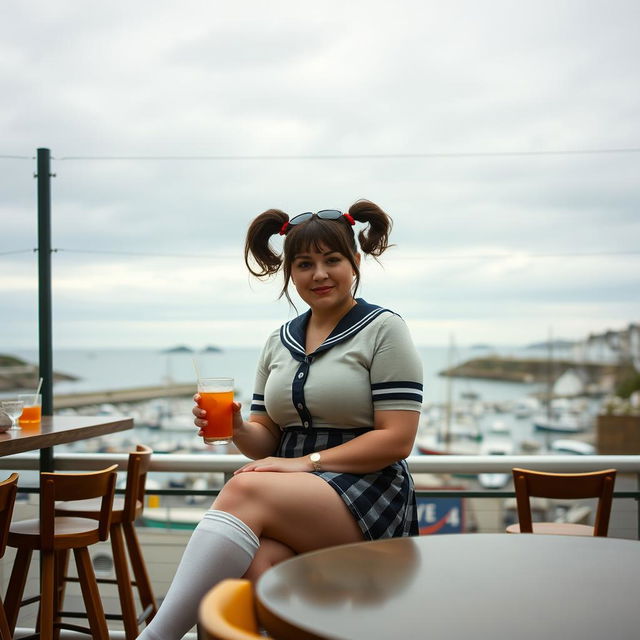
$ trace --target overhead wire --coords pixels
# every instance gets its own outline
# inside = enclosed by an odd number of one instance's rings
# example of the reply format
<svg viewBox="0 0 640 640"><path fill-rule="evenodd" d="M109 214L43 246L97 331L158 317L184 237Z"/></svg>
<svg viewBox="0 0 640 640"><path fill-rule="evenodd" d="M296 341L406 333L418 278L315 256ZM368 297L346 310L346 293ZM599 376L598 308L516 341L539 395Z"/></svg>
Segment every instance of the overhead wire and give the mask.
<svg viewBox="0 0 640 640"><path fill-rule="evenodd" d="M480 254L443 254L437 255L426 253L422 255L409 254L401 255L389 255L390 259L425 261L450 260L495 260L516 258L533 259L560 258L584 258L621 256L640 256L640 250L622 250L620 251L551 252L539 253L531 253L520 251ZM117 250L80 249L66 248L51 248L52 253L84 254L91 255L109 255L138 257L227 260L239 260L239 256L214 254L162 252L148 252ZM0 256L23 253L32 253L37 252L38 248L0 252Z"/></svg>

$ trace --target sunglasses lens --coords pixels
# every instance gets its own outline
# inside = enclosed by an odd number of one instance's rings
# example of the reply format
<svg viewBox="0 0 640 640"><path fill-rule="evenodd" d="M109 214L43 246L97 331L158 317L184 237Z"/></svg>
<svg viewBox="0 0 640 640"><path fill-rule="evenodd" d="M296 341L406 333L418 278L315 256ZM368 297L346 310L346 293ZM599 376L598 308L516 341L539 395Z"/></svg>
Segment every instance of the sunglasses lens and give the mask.
<svg viewBox="0 0 640 640"><path fill-rule="evenodd" d="M328 209L329 210L322 210L317 212L318 217L322 219L333 220L337 220L343 215L341 211Z"/></svg>
<svg viewBox="0 0 640 640"><path fill-rule="evenodd" d="M292 226L303 223L308 220L313 216L313 212L305 212L295 216L289 221L289 225Z"/></svg>

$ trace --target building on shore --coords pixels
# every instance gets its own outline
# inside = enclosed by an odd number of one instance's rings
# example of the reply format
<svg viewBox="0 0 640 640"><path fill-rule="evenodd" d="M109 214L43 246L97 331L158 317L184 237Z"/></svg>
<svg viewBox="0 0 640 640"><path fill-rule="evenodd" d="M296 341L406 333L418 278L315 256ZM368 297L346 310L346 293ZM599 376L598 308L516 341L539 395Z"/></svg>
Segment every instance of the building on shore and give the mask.
<svg viewBox="0 0 640 640"><path fill-rule="evenodd" d="M576 361L619 364L632 364L636 370L640 370L640 323L631 323L623 330L611 330L598 334L591 334L583 340L575 343L573 349L573 354Z"/></svg>

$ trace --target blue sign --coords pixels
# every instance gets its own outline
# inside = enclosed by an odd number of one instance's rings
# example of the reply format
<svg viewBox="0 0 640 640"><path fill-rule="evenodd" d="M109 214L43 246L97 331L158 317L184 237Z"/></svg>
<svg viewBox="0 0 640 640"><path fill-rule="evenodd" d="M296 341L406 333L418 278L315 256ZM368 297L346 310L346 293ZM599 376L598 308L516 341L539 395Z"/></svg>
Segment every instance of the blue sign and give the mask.
<svg viewBox="0 0 640 640"><path fill-rule="evenodd" d="M417 504L418 520L420 535L446 534L453 533L460 533L464 531L464 505L463 498L458 497L444 498L417 497Z"/></svg>

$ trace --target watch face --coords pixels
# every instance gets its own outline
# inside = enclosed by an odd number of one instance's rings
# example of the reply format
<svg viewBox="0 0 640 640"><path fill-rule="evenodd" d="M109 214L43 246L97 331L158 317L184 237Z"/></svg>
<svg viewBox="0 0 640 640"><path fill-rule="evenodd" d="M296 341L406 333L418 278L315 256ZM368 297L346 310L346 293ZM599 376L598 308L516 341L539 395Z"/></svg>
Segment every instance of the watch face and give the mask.
<svg viewBox="0 0 640 640"><path fill-rule="evenodd" d="M314 453L310 455L310 458L312 462L318 462L320 459L320 454L318 453Z"/></svg>

